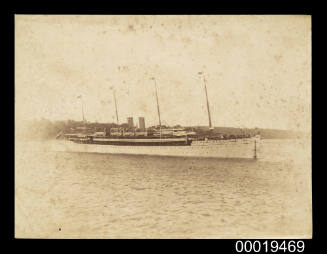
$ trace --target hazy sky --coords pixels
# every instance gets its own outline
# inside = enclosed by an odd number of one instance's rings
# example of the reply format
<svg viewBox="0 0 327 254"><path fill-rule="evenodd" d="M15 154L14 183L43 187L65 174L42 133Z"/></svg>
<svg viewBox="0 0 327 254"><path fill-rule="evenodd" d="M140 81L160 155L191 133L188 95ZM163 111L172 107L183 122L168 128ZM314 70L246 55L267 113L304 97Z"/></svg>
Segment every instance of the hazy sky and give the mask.
<svg viewBox="0 0 327 254"><path fill-rule="evenodd" d="M116 90L120 122L125 122L128 116L144 116L147 126L158 123L156 107L154 84L150 77L156 77L158 86L162 123L172 125L208 125L205 96L203 82L198 75L198 71L204 71L207 81L208 94L214 126L249 127L302 130L307 131L311 130L311 16L113 16L93 16L17 15L15 19L15 87L16 122L44 117L53 120L75 119L81 121L81 101L75 98L82 94L84 101L86 118L90 121L107 122L115 122L115 110L111 86Z"/></svg>

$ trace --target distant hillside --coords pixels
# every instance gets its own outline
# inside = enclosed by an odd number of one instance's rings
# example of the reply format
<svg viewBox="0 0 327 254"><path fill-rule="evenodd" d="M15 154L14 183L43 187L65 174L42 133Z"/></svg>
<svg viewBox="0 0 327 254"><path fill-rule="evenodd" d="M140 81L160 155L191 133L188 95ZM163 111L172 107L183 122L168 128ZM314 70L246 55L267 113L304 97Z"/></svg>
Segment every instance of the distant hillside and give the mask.
<svg viewBox="0 0 327 254"><path fill-rule="evenodd" d="M74 131L78 127L84 126L84 123L81 121L68 120L64 121L65 120L59 121L51 121L46 119L37 120L31 121L24 127L22 132L16 133L16 137L27 139L51 139L55 138L58 133L61 132L66 133L70 133ZM109 129L113 127L117 127L117 125L113 123L86 123L86 127L93 128L98 131L107 128ZM126 128L127 124L119 125Z"/></svg>
<svg viewBox="0 0 327 254"><path fill-rule="evenodd" d="M293 131L285 130L266 129L265 129L259 129L260 133L262 138L269 139L280 138L278 139L289 138L300 138L305 136L305 133Z"/></svg>
<svg viewBox="0 0 327 254"><path fill-rule="evenodd" d="M256 128L249 129L251 128L244 128L224 127L214 127L213 133L219 133L233 135L251 134L252 135L256 134L260 134L262 139L275 139L294 138L300 138L304 136L305 134L301 132L297 132L288 130L266 129ZM198 132L200 133L203 132L205 133L209 131L207 126L193 126L192 128Z"/></svg>
<svg viewBox="0 0 327 254"><path fill-rule="evenodd" d="M71 120L61 121L52 121L45 119L40 120L32 121L28 123L25 127L23 132L17 136L25 138L42 139L51 139L55 137L59 132L69 133L77 127L80 127L84 125L82 121L75 121ZM296 138L304 137L304 133L285 130L265 129L261 129L257 128L253 129L245 128L221 127L215 127L213 131L214 134L219 134L217 133L232 135L238 135L249 134L254 135L260 133L261 137L265 139ZM104 130L105 128L109 129L113 127L117 127L117 125L113 123L86 123L86 126L95 130ZM195 131L200 135L206 135L209 131L208 126L192 126L190 127L184 127L187 129L191 129ZM127 124L118 125L122 127L127 127Z"/></svg>

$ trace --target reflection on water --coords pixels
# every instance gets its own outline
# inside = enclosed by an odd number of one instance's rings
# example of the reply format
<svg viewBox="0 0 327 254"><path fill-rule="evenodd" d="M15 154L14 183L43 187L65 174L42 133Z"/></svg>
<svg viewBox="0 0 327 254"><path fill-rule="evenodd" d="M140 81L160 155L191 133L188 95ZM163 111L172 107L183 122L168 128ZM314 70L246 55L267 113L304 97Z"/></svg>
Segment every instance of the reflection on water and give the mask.
<svg viewBox="0 0 327 254"><path fill-rule="evenodd" d="M309 237L311 232L311 171L309 143L302 140L264 140L260 148L263 156L260 160L242 159L218 159L148 156L81 153L47 152L45 143L16 143L15 202L16 237L31 237L137 238L232 238Z"/></svg>

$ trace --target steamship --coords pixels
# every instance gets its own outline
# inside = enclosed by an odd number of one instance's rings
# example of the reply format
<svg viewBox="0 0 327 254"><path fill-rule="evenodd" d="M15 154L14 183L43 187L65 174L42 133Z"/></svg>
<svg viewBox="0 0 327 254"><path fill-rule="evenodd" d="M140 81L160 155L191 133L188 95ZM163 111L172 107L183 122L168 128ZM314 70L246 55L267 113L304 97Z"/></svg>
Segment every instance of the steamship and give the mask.
<svg viewBox="0 0 327 254"><path fill-rule="evenodd" d="M220 139L209 134L202 140L196 139L196 133L182 130L172 131L171 135L165 135L165 129L162 129L158 96L157 83L155 78L150 78L154 81L159 127L156 133L149 135L136 135L132 132L125 134L123 129L116 128L113 133L111 129L109 135L105 131L86 134L81 133L77 134L63 134L71 142L64 141L56 142L54 150L58 151L81 152L109 153L118 154L160 155L169 156L213 157L222 157L227 158L231 157L244 158L257 158L257 153L260 136L255 136L242 139L236 139L230 140ZM210 110L207 92L206 81L203 72L200 72L203 78L209 124L209 133L213 133ZM119 124L117 104L115 90L113 90L113 94L115 105L117 125ZM78 96L82 102L82 113L83 121L85 121L82 96Z"/></svg>

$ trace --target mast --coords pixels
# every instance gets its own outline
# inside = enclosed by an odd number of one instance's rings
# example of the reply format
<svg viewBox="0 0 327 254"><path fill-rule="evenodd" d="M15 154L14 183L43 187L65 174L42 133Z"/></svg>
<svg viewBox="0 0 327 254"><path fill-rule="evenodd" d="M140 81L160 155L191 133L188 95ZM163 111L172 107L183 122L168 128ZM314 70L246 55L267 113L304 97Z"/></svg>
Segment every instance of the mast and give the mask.
<svg viewBox="0 0 327 254"><path fill-rule="evenodd" d="M115 106L116 115L117 125L119 125L118 112L117 107L117 103L115 94L115 90L113 88L113 94L114 98Z"/></svg>
<svg viewBox="0 0 327 254"><path fill-rule="evenodd" d="M82 100L81 101L82 117L83 122L85 125L85 119L86 121L84 114L84 105L82 104L84 104L83 100L82 95L80 95L76 98L78 99Z"/></svg>
<svg viewBox="0 0 327 254"><path fill-rule="evenodd" d="M257 151L256 138L254 141L254 159L257 159Z"/></svg>
<svg viewBox="0 0 327 254"><path fill-rule="evenodd" d="M160 139L162 135L161 122L160 114L159 103L158 96L157 87L156 80L154 77L150 79L154 80L155 87L156 93L156 95L157 109L159 121L160 133Z"/></svg>
<svg viewBox="0 0 327 254"><path fill-rule="evenodd" d="M206 81L204 74L204 72L199 72L199 74L203 76L204 86L206 98L206 102L208 115L209 125L209 129L213 129L212 126L211 117L209 104L207 92Z"/></svg>
<svg viewBox="0 0 327 254"><path fill-rule="evenodd" d="M84 124L86 120L86 118L85 120L84 109L84 103L82 98L82 114Z"/></svg>
<svg viewBox="0 0 327 254"><path fill-rule="evenodd" d="M86 121L84 113L84 104L83 100L82 95L80 95L76 97L78 98L76 99L80 99L81 101L82 116L83 124L84 128L83 133L86 133Z"/></svg>

